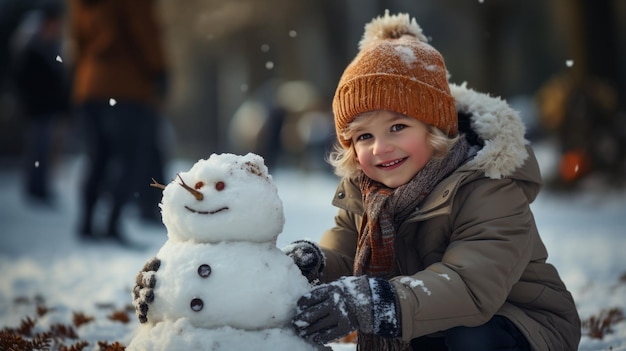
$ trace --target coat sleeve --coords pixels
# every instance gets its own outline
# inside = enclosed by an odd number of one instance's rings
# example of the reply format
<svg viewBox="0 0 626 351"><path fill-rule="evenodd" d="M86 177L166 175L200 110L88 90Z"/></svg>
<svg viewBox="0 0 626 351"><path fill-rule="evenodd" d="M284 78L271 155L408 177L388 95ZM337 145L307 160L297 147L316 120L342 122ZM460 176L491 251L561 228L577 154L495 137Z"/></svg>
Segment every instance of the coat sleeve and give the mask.
<svg viewBox="0 0 626 351"><path fill-rule="evenodd" d="M532 251L532 234L534 223L528 201L515 181L508 179L497 180L482 178L459 188L452 205L452 211L447 220L447 227L434 229L441 232L441 237L449 237L449 242L441 261L433 264L411 276L400 276L392 279L401 306L402 338L406 340L459 326L478 326L489 320L505 302L513 286L519 279L530 259Z"/></svg>
<svg viewBox="0 0 626 351"><path fill-rule="evenodd" d="M356 250L358 237L358 230L357 223L360 223L361 217L353 214L341 208L335 218L335 226L324 233L320 240L320 245L326 257L326 266L321 278L322 282L329 282L344 276L352 275L354 258Z"/></svg>

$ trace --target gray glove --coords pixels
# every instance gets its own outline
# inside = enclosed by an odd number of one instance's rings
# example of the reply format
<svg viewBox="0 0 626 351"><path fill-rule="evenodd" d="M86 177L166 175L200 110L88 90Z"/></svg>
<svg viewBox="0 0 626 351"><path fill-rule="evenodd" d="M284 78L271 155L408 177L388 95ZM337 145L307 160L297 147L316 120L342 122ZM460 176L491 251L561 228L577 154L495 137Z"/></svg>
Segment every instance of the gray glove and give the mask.
<svg viewBox="0 0 626 351"><path fill-rule="evenodd" d="M392 285L387 280L380 278L369 278L365 276L357 277L343 277L331 283L318 286L298 300L296 315L292 322L297 332L301 337L319 344L324 344L345 336L357 329L362 333L388 337L398 337L401 333L401 328L399 307L396 301L396 295Z"/></svg>
<svg viewBox="0 0 626 351"><path fill-rule="evenodd" d="M311 282L318 281L325 266L326 260L324 253L319 247L319 246L312 242L304 240L299 240L290 244L281 250L293 259L294 263L298 266L304 276Z"/></svg>
<svg viewBox="0 0 626 351"><path fill-rule="evenodd" d="M153 288L155 287L156 281L155 273L160 268L161 261L155 257L148 261L137 275L135 285L133 289L133 304L137 316L140 323L147 323L148 304L154 302L154 295Z"/></svg>

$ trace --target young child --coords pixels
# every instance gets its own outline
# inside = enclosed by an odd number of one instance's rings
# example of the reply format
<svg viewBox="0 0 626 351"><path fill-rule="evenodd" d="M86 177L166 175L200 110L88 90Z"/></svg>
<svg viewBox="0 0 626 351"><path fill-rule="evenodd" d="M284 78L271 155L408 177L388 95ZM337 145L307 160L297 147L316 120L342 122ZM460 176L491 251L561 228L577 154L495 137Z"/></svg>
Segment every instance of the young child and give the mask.
<svg viewBox="0 0 626 351"><path fill-rule="evenodd" d="M308 241L297 241L284 248L308 278L322 283L298 301L298 311L293 323L300 335L320 343L327 343L358 330L358 350L576 350L580 339L580 322L574 302L554 267L546 262L547 252L538 233L529 204L536 198L542 184L537 162L524 136L524 127L517 113L502 100L448 82L444 61L439 52L430 46L417 23L406 14L391 15L387 12L366 25L358 54L341 77L333 102L338 144L329 161L342 178L333 201L339 209L335 227L324 233L318 245Z"/></svg>

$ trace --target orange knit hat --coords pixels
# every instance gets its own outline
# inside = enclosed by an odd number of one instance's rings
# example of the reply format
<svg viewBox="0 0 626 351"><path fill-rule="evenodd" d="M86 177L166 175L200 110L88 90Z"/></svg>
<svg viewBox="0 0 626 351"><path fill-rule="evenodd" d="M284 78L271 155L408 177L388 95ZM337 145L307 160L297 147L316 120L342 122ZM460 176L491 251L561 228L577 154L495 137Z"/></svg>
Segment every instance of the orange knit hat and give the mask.
<svg viewBox="0 0 626 351"><path fill-rule="evenodd" d="M342 131L361 113L377 110L386 110L406 115L435 126L451 137L457 134L457 116L454 99L450 93L444 61L440 53L427 43L427 39L414 19L410 19L408 14L389 15L387 10L384 16L375 18L365 26L365 32L359 44L360 51L351 63L346 68L339 82L333 101L333 110L338 141L346 148L350 147L351 141L342 139Z"/></svg>

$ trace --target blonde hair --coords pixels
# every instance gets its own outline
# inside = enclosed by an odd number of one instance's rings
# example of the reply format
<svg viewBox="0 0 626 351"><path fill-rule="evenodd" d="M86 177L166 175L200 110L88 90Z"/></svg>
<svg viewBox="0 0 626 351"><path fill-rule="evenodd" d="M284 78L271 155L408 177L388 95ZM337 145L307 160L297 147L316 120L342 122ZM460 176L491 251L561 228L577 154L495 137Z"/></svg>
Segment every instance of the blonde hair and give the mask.
<svg viewBox="0 0 626 351"><path fill-rule="evenodd" d="M345 128L329 153L327 157L327 161L334 169L334 173L340 177L352 177L356 176L361 172L361 168L359 164L354 146L350 141L352 138L354 130L358 127L363 119L358 117ZM428 129L426 142L433 150L433 158L445 158L450 150L459 139L459 136L450 137L440 129L432 125L427 125ZM343 143L350 142L349 146L345 148L340 140L343 140Z"/></svg>

